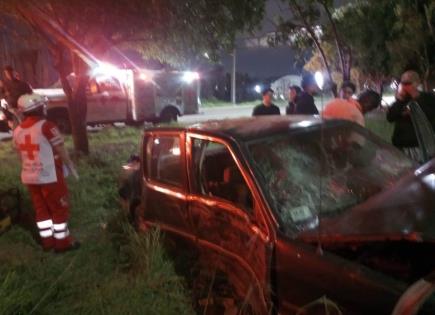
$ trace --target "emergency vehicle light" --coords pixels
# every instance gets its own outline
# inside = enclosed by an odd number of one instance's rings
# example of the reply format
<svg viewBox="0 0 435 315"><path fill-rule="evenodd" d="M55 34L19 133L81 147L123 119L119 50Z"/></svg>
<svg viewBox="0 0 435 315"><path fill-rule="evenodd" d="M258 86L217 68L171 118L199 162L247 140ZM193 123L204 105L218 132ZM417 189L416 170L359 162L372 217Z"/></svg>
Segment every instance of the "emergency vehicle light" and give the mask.
<svg viewBox="0 0 435 315"><path fill-rule="evenodd" d="M320 71L316 71L314 76L315 78L315 80L320 90L322 90L324 85L324 79L323 75Z"/></svg>
<svg viewBox="0 0 435 315"><path fill-rule="evenodd" d="M189 84L196 80L199 80L199 74L197 72L185 71L182 78L183 81Z"/></svg>
<svg viewBox="0 0 435 315"><path fill-rule="evenodd" d="M94 76L117 76L121 70L110 64L103 62L98 62L98 65L94 68L91 71L91 75Z"/></svg>
<svg viewBox="0 0 435 315"><path fill-rule="evenodd" d="M126 70L117 68L117 67L108 63L102 62L98 62L98 65L92 69L91 69L90 73L91 77L95 78L98 81L104 81L109 78L115 78L121 83L125 83L128 79L127 73Z"/></svg>

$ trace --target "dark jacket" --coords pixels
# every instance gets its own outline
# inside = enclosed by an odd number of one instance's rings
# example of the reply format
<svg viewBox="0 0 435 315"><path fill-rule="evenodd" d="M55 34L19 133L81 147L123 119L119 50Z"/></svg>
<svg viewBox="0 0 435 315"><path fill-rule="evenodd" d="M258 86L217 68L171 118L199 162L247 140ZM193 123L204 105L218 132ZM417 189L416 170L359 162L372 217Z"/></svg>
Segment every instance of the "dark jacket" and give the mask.
<svg viewBox="0 0 435 315"><path fill-rule="evenodd" d="M295 114L306 115L314 115L319 114L319 113L316 106L315 105L313 96L309 94L304 91L298 97L296 103L296 109Z"/></svg>
<svg viewBox="0 0 435 315"><path fill-rule="evenodd" d="M289 102L287 107L286 108L286 115L291 115L296 113L296 102Z"/></svg>
<svg viewBox="0 0 435 315"><path fill-rule="evenodd" d="M267 115L280 115L280 111L279 107L273 104L269 105L271 106L266 106L263 104L259 104L261 105L256 106L253 111L252 116Z"/></svg>
<svg viewBox="0 0 435 315"><path fill-rule="evenodd" d="M32 89L31 87L27 82L16 79L12 79L14 80L4 80L3 83L3 90L4 96L9 106L13 108L16 108L19 97L25 94L32 93Z"/></svg>
<svg viewBox="0 0 435 315"><path fill-rule="evenodd" d="M388 109L387 116L387 121L395 123L392 139L392 144L399 148L412 147L418 147L418 142L415 133L414 127L412 123L410 115L403 115L404 112L409 101L397 101ZM421 108L426 115L435 132L435 94L431 93L421 92L419 96L415 101L419 104Z"/></svg>

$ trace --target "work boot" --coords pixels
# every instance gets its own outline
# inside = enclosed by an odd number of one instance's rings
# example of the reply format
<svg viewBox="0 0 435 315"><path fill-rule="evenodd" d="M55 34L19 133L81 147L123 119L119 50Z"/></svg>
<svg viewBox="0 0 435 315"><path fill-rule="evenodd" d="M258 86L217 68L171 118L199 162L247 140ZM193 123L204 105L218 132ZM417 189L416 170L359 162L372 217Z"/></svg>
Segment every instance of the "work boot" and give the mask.
<svg viewBox="0 0 435 315"><path fill-rule="evenodd" d="M72 241L68 247L55 248L55 253L62 253L79 249L81 245L80 242L76 241Z"/></svg>

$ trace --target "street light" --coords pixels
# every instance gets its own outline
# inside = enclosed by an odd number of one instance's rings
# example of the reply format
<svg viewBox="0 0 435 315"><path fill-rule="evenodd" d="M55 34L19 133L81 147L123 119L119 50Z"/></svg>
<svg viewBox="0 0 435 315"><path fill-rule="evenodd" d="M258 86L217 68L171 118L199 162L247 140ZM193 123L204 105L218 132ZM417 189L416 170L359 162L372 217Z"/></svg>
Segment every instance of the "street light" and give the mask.
<svg viewBox="0 0 435 315"><path fill-rule="evenodd" d="M314 76L315 78L315 80L320 90L322 90L324 85L324 79L323 75L320 71L316 71Z"/></svg>
<svg viewBox="0 0 435 315"><path fill-rule="evenodd" d="M256 93L260 94L261 92L261 86L257 84L258 85L255 85L254 89Z"/></svg>

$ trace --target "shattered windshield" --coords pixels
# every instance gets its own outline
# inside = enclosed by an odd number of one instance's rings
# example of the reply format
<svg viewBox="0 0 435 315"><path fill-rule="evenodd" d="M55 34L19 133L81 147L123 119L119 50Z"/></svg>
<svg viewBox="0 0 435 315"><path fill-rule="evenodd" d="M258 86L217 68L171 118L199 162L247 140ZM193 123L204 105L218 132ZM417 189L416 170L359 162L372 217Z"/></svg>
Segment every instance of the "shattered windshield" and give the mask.
<svg viewBox="0 0 435 315"><path fill-rule="evenodd" d="M289 234L295 235L303 231L317 228L319 221L319 215L330 217L338 216L347 210L389 187L400 177L414 168L413 162L392 146L386 144L356 124L342 124L324 125L321 130L320 125L295 130L250 142L248 148L254 163L262 178L263 187L276 214L280 217L285 229Z"/></svg>

